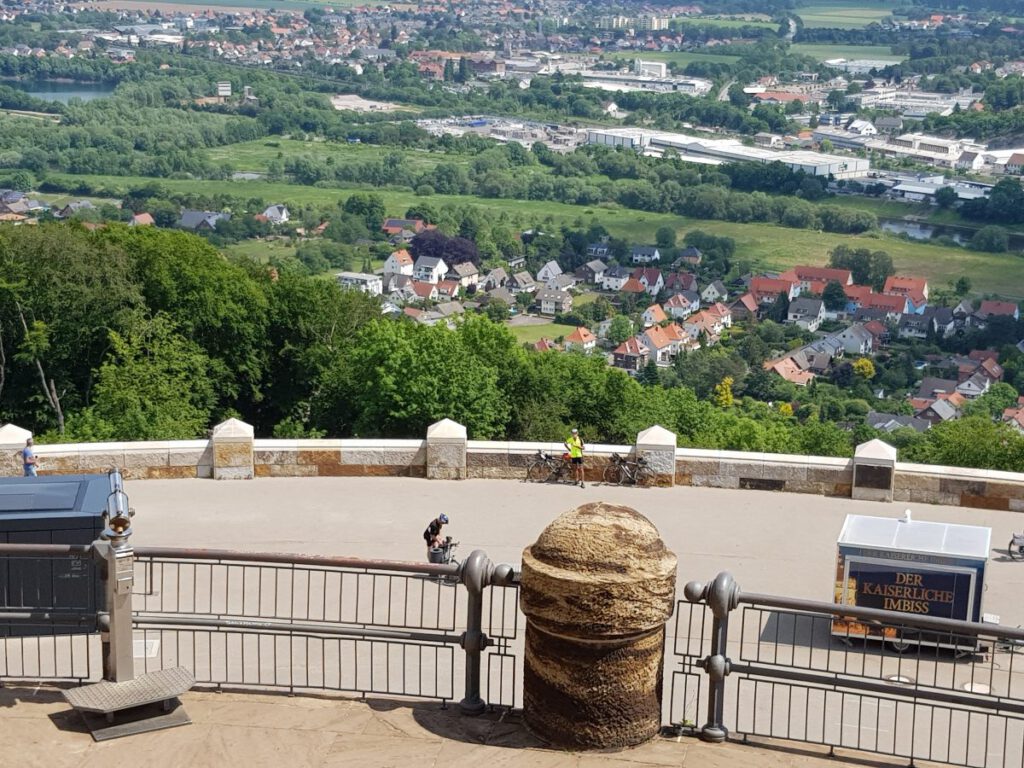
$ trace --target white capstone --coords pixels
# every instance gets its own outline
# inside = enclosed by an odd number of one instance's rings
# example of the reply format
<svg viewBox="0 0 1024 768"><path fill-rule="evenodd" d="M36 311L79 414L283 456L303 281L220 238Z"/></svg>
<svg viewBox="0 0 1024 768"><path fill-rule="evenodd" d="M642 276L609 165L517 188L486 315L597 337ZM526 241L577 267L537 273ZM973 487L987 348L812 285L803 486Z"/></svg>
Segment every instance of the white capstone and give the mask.
<svg viewBox="0 0 1024 768"><path fill-rule="evenodd" d="M212 437L215 441L220 440L235 441L254 440L254 427L238 419L231 418L215 426L212 431Z"/></svg>
<svg viewBox="0 0 1024 768"><path fill-rule="evenodd" d="M879 439L873 439L865 443L859 444L855 449L855 460L859 462L861 460L867 460L867 463L878 464L885 464L894 465L897 458L897 449L885 442Z"/></svg>
<svg viewBox="0 0 1024 768"><path fill-rule="evenodd" d="M23 447L28 439L32 436L32 432L10 423L0 426L0 447L6 448L13 447Z"/></svg>
<svg viewBox="0 0 1024 768"><path fill-rule="evenodd" d="M450 419L446 418L431 425L427 429L427 441L440 441L454 440L467 441L467 432L466 427Z"/></svg>
<svg viewBox="0 0 1024 768"><path fill-rule="evenodd" d="M638 433L636 442L639 447L641 445L654 448L659 447L671 448L674 451L677 445L677 437L674 433L659 425L655 425Z"/></svg>

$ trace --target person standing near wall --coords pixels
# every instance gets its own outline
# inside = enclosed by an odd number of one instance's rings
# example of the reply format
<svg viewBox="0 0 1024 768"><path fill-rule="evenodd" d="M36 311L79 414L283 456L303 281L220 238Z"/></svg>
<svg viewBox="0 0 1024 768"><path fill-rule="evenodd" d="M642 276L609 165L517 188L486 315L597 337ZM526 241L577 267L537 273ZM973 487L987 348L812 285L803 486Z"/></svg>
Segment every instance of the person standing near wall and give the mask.
<svg viewBox="0 0 1024 768"><path fill-rule="evenodd" d="M31 437L26 440L26 445L19 453L23 466L23 472L25 477L37 477L38 460L33 450L34 442Z"/></svg>
<svg viewBox="0 0 1024 768"><path fill-rule="evenodd" d="M582 489L584 485L583 454L584 444L577 428L573 428L570 435L566 440L564 444L569 453L571 462L575 473L575 480Z"/></svg>

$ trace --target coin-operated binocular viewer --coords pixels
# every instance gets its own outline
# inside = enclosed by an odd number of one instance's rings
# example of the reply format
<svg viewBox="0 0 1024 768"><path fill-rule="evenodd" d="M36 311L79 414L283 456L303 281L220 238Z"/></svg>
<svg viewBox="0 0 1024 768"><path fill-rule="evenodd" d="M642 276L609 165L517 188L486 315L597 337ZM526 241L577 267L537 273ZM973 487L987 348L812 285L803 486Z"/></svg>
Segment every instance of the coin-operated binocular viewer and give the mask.
<svg viewBox="0 0 1024 768"><path fill-rule="evenodd" d="M131 536L131 518L135 514L123 489L123 479L120 471L115 468L109 472L110 491L104 516L105 527L93 548L94 555L100 562L105 588L105 612L100 614L103 672L104 679L115 682L125 682L134 679L132 608L132 590L134 579L134 552L127 539Z"/></svg>

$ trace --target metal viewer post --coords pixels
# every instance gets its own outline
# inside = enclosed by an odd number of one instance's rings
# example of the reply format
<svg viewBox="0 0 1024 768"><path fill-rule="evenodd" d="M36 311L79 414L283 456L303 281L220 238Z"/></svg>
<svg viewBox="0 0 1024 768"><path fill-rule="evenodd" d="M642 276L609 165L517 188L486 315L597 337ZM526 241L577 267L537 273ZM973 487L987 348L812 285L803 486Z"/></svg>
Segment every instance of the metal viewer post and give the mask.
<svg viewBox="0 0 1024 768"><path fill-rule="evenodd" d="M131 517L133 513L123 490L123 480L120 472L115 468L109 472L110 492L107 502L106 527L99 540L93 543L93 554L102 561L102 577L104 581L106 613L100 615L103 673L104 679L114 682L126 682L134 679L134 663L132 601L132 590L134 578L134 550L128 542L131 532Z"/></svg>
<svg viewBox="0 0 1024 768"><path fill-rule="evenodd" d="M685 598L691 602L705 602L712 609L713 619L710 654L702 664L709 677L708 722L701 728L700 739L716 744L725 741L728 736L728 730L724 724L725 680L731 670L731 661L727 655L729 613L738 606L739 589L730 572L720 572L711 583L689 582L684 589Z"/></svg>

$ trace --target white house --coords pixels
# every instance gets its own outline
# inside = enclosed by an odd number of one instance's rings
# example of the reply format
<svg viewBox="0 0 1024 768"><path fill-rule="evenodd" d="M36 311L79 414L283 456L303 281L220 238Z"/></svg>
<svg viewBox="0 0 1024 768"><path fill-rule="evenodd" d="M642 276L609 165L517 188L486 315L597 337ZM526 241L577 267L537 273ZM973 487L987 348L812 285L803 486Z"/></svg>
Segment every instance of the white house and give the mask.
<svg viewBox="0 0 1024 768"><path fill-rule="evenodd" d="M556 277L562 274L562 270L555 260L550 260L539 269L536 276L537 282L546 284Z"/></svg>
<svg viewBox="0 0 1024 768"><path fill-rule="evenodd" d="M696 292L690 291L682 291L671 296L663 305L666 312L675 319L684 319L700 309L700 297Z"/></svg>
<svg viewBox="0 0 1024 768"><path fill-rule="evenodd" d="M716 280L705 287L701 294L701 300L707 304L711 304L727 298L728 292L724 285L720 280Z"/></svg>
<svg viewBox="0 0 1024 768"><path fill-rule="evenodd" d="M276 204L267 207L262 213L262 217L269 223L275 225L280 225L288 222L290 218L289 212L286 206L282 204Z"/></svg>
<svg viewBox="0 0 1024 768"><path fill-rule="evenodd" d="M441 258L421 256L415 263L414 268L414 276L419 281L435 284L442 280L449 273L449 268Z"/></svg>
<svg viewBox="0 0 1024 768"><path fill-rule="evenodd" d="M457 279L460 284L463 288L468 288L477 285L479 280L479 272L476 266L470 262L465 262L454 265L452 269L453 279Z"/></svg>
<svg viewBox="0 0 1024 768"><path fill-rule="evenodd" d="M564 338L564 347L566 351L581 351L588 354L592 352L596 345L596 338L593 333L586 328L581 326Z"/></svg>
<svg viewBox="0 0 1024 768"><path fill-rule="evenodd" d="M402 249L392 252L384 263L383 270L385 274L398 274L408 276L412 276L414 272L414 263L410 253L406 250Z"/></svg>
<svg viewBox="0 0 1024 768"><path fill-rule="evenodd" d="M344 288L355 288L374 296L380 296L383 291L383 285L381 276L366 273L344 272L336 273L336 279L339 285Z"/></svg>
<svg viewBox="0 0 1024 768"><path fill-rule="evenodd" d="M633 264L646 264L660 261L660 250L655 246L633 246L631 253L631 259Z"/></svg>
<svg viewBox="0 0 1024 768"><path fill-rule="evenodd" d="M568 293L564 291L554 291L545 289L537 292L535 300L540 306L541 314L552 315L566 313L572 310L572 296Z"/></svg>
<svg viewBox="0 0 1024 768"><path fill-rule="evenodd" d="M630 277L630 273L624 268L620 266L612 266L604 271L601 277L601 286L603 290L610 291L619 291Z"/></svg>
<svg viewBox="0 0 1024 768"><path fill-rule="evenodd" d="M819 299L801 297L792 301L789 307L787 321L794 323L807 330L813 332L817 330L824 318L824 303Z"/></svg>

